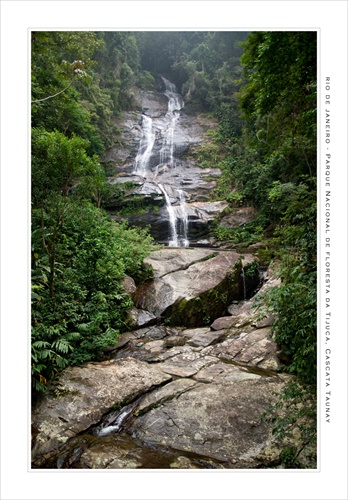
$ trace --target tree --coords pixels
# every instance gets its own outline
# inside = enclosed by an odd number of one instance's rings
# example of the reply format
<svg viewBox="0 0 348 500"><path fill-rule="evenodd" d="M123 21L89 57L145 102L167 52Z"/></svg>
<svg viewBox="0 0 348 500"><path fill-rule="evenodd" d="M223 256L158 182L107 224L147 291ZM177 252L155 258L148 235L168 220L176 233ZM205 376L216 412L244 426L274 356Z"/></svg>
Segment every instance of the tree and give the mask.
<svg viewBox="0 0 348 500"><path fill-rule="evenodd" d="M100 76L96 71L97 67L97 59L104 49L104 42L95 32L33 32L32 37L32 127L37 128L43 128L48 131L57 130L70 137L75 134L89 141L88 150L89 154L102 154L108 139L107 133L111 126L111 117L113 113L114 107L109 90L101 87Z"/></svg>
<svg viewBox="0 0 348 500"><path fill-rule="evenodd" d="M48 199L51 194L58 193L66 197L74 182L86 176L97 176L100 171L100 166L95 156L91 158L86 152L89 142L73 134L70 138L58 131L49 132L41 128L32 128L32 200L35 206L40 205L43 201Z"/></svg>

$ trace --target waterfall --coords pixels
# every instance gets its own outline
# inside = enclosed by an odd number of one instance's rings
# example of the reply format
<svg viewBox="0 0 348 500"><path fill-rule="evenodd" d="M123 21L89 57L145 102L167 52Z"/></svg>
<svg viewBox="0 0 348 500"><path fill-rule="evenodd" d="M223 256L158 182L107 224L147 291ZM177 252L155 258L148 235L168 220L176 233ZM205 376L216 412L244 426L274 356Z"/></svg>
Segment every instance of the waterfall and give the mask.
<svg viewBox="0 0 348 500"><path fill-rule="evenodd" d="M186 209L186 205L184 193L182 190L179 190L180 210L181 211L182 225L183 230L182 231L182 236L180 240L181 245L180 246L188 247L189 246L188 233L188 214Z"/></svg>
<svg viewBox="0 0 348 500"><path fill-rule="evenodd" d="M170 120L169 126L166 131L164 143L162 149L160 153L160 159L161 163L168 163L171 168L175 168L174 145L174 136L175 130L178 120L180 116L178 112L184 107L184 103L180 95L177 93L175 85L163 77L162 77L165 87L164 95L168 98L168 110L166 114L166 118Z"/></svg>
<svg viewBox="0 0 348 500"><path fill-rule="evenodd" d="M151 118L143 114L142 127L142 136L140 142L138 152L135 161L135 167L134 172L146 178L147 169L150 158L155 141L155 134L153 130L153 122Z"/></svg>
<svg viewBox="0 0 348 500"><path fill-rule="evenodd" d="M177 92L177 90L174 84L166 79L167 78L162 77L165 87L164 95L168 98L168 112L171 113L177 110L177 111L181 110L184 106L184 103L182 98Z"/></svg>
<svg viewBox="0 0 348 500"><path fill-rule="evenodd" d="M179 243L177 230L176 225L177 227L177 217L174 209L172 205L169 197L168 194L164 188L162 184L158 184L159 187L163 193L165 198L167 211L168 211L170 227L170 235L169 246L179 246Z"/></svg>
<svg viewBox="0 0 348 500"><path fill-rule="evenodd" d="M167 212L168 210L170 229L170 237L168 245L173 246L189 247L188 230L188 216L185 199L184 193L182 190L178 190L179 200L179 206L173 206L170 200L170 198L166 190L162 184L158 184L158 185L165 197Z"/></svg>
<svg viewBox="0 0 348 500"><path fill-rule="evenodd" d="M152 118L144 114L142 116L142 133L135 161L134 169L134 173L154 182L158 174L160 166L165 164L172 169L176 167L175 152L175 131L180 115L179 111L184 107L184 102L182 98L178 93L174 84L162 77L165 88L164 94L168 100L168 108L164 118L165 128L163 132L163 117L162 122ZM189 246L188 233L188 217L185 200L185 195L182 190L178 190L177 195L179 202L179 206L172 206L169 196L163 185L156 183L162 192L164 196L169 218L169 227L170 233L168 246ZM154 158L153 154L156 138L155 130L157 126L157 130L162 130L162 144L160 152L160 163L156 165L153 176L150 170L150 160Z"/></svg>
<svg viewBox="0 0 348 500"><path fill-rule="evenodd" d="M164 143L160 152L160 160L161 164L168 163L171 168L175 168L174 146L175 146L174 138L174 134L177 122L179 118L179 114L175 113L171 118L170 124L166 131L164 139Z"/></svg>

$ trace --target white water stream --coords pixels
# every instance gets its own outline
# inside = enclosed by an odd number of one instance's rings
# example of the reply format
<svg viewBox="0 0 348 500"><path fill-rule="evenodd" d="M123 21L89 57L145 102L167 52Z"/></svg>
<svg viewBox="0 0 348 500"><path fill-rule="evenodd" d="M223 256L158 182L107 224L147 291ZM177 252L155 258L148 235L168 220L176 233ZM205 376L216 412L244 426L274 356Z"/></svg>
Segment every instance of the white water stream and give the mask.
<svg viewBox="0 0 348 500"><path fill-rule="evenodd" d="M125 420L131 413L135 407L134 403L129 405L124 407L118 414L114 415L115 418L111 421L110 425L103 426L96 431L96 435L101 436L105 436L110 434L119 432L121 430L122 424Z"/></svg>
<svg viewBox="0 0 348 500"><path fill-rule="evenodd" d="M140 142L138 152L135 161L135 165L134 172L139 175L146 177L147 169L152 152L153 147L155 142L155 133L153 129L153 119L143 114L142 123L142 136Z"/></svg>
<svg viewBox="0 0 348 500"><path fill-rule="evenodd" d="M168 246L179 246L179 241L178 234L177 230L178 218L175 211L173 206L172 205L168 194L165 190L162 184L158 184L159 187L163 193L164 197L165 197L166 205L169 217L170 231L170 238Z"/></svg>
<svg viewBox="0 0 348 500"><path fill-rule="evenodd" d="M184 106L184 102L182 98L177 92L175 85L164 77L162 77L162 79L165 85L165 89L164 94L168 99L168 113L173 112L177 110L181 110Z"/></svg>
<svg viewBox="0 0 348 500"><path fill-rule="evenodd" d="M179 111L184 107L184 103L180 95L177 93L175 85L162 76L165 87L164 95L168 98L168 109L166 114L166 118L169 123L166 131L164 144L161 150L160 157L161 163L168 163L171 168L175 168L175 160L174 149L175 145L174 138L175 131L180 115Z"/></svg>
<svg viewBox="0 0 348 500"><path fill-rule="evenodd" d="M188 216L185 199L185 195L184 191L180 190L179 189L180 205L181 216L182 226L182 232L181 230L182 237L179 246L189 247L188 232Z"/></svg>

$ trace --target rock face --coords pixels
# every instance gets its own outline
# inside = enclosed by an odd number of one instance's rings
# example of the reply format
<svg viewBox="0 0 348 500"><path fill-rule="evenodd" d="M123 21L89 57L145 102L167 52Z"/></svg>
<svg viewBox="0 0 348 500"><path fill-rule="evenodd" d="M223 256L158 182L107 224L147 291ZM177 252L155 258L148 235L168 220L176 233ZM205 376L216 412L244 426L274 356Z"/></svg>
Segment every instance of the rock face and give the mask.
<svg viewBox="0 0 348 500"><path fill-rule="evenodd" d="M243 207L235 210L231 213L222 217L219 223L222 227L234 228L242 226L245 224L254 220L256 216L256 212L255 208L251 207Z"/></svg>
<svg viewBox="0 0 348 500"><path fill-rule="evenodd" d="M264 325L252 307L253 300L234 302L232 324L227 324L222 317L213 323L225 327L217 331L210 326L197 328L173 327L161 325L149 326L123 334L117 345L108 351L106 361L67 369L34 407L32 420L33 432L33 468L121 469L232 469L277 468L284 444L275 441L272 432L273 425L260 417L279 400L277 395L291 378L280 373L277 347L269 336L270 327ZM179 254L168 260L169 269L175 272L188 265L187 256ZM163 277L166 273L162 260L157 260L156 275ZM276 278L269 278L260 290L259 294L277 283ZM207 255L207 250L200 249L200 258ZM313 462L308 467L317 467Z"/></svg>
<svg viewBox="0 0 348 500"><path fill-rule="evenodd" d="M136 307L149 311L157 317L168 318L168 322L173 325L200 326L207 323L221 315L232 300L243 297L244 291L244 284L241 280L242 261L237 253L227 251L215 253L211 251L202 249L164 249L153 253L146 261L155 270L155 279L145 284L139 288L135 295ZM257 283L257 271L252 284ZM249 263L254 262L253 258L249 255Z"/></svg>

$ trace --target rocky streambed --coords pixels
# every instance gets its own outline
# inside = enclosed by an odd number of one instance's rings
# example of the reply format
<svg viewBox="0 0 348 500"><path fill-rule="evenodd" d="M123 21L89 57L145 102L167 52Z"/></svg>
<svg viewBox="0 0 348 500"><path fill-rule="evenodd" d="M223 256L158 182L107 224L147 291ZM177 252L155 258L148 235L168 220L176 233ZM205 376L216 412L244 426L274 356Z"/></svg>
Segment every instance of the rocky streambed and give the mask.
<svg viewBox="0 0 348 500"><path fill-rule="evenodd" d="M154 268L154 278L139 290L128 280L126 286L137 305L131 313L133 327L121 336L117 345L108 349L104 360L66 369L33 407L32 426L33 431L32 468L121 469L173 469L177 468L200 469L260 468L277 467L282 449L272 436L272 425L260 419L262 415L274 402L290 376L279 373L279 348L270 338L272 319L253 306L258 296L279 282L270 272L264 276L259 292L248 300L244 300L244 293L250 294L255 282L251 279L248 284L241 278L254 268L255 258L249 255L240 256L232 252L217 252L205 249L166 248L153 253L146 262ZM190 327L174 320L181 302L185 305L187 317L192 319ZM211 262L219 257L219 275ZM214 306L208 315L204 308L213 302ZM201 305L201 315L199 320L197 303ZM185 283L180 290L174 284Z"/></svg>

